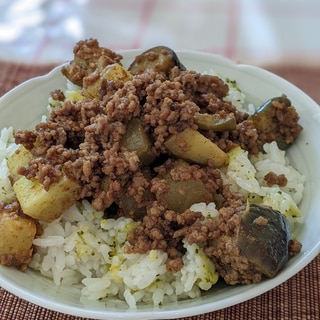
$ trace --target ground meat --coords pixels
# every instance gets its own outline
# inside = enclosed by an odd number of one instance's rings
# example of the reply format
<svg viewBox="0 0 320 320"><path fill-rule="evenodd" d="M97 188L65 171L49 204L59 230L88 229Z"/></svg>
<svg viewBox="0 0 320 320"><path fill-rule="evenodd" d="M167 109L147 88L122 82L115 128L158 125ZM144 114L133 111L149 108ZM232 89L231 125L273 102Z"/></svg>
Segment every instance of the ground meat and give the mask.
<svg viewBox="0 0 320 320"><path fill-rule="evenodd" d="M188 209L180 214L174 211L166 209L165 206L158 202L154 202L149 210L147 215L129 237L128 239L131 246L127 248L128 252L144 253L152 249L159 249L167 251L173 249L181 255L185 252L182 243L182 239L186 239L190 244L194 243L203 244L207 243L209 255L216 263L216 259L212 254L214 246L212 241L228 241L236 238L238 228L240 221L240 214L245 209L244 201L241 197L233 195L230 191L225 190L223 193L226 198L224 204L228 207L224 207L219 211L220 215L217 219L208 220L204 222L204 218L200 212L192 212ZM174 262L170 262L168 266L169 269L179 265L179 259L173 258ZM220 255L228 256L225 251ZM239 249L236 255L240 256ZM235 252L230 252L231 256ZM245 260L243 256L241 260Z"/></svg>
<svg viewBox="0 0 320 320"><path fill-rule="evenodd" d="M62 170L60 165L52 165L42 158L35 158L30 161L28 168L23 167L19 168L18 173L24 175L27 179L35 178L40 181L43 185L45 190L48 191L51 185L52 184L59 181L62 176Z"/></svg>
<svg viewBox="0 0 320 320"><path fill-rule="evenodd" d="M283 174L278 175L273 172L270 172L264 176L264 180L268 186L278 185L278 186L282 187L286 186L286 185L288 181L285 175Z"/></svg>
<svg viewBox="0 0 320 320"><path fill-rule="evenodd" d="M239 111L230 103L223 100L229 91L226 83L216 76L202 75L194 71L180 69L176 66L167 73L151 71L133 75L129 81L102 81L98 96L76 102L66 101L62 91L56 90L51 93L52 98L61 102L61 106L53 108L48 120L37 125L34 130L16 131L15 141L24 145L34 156L27 167L19 171L28 178L37 178L46 190L64 174L76 181L82 188L78 199L88 198L96 210L105 210L107 217L109 207L113 217L128 216L140 222L128 238L127 252L142 253L155 249L167 251L169 259L167 269L172 272L180 270L183 264L182 257L184 250L182 239L203 245L206 253L215 264L220 275L230 284L259 282L262 276L240 252L235 243L241 215L245 207L245 200L239 195L233 194L228 187L223 185L220 171L214 168L211 162L204 166L191 163L183 166L170 156L163 142L171 135L189 128L197 130L220 147L225 153L238 145L252 154L257 154L259 143L266 140L266 135L258 131L248 114ZM86 89L97 80L101 71L108 65L121 62L121 56L105 48L101 48L95 39L78 42L74 50L75 58L70 64L62 68L62 72L72 83L83 86L83 94L87 98ZM180 211L171 208L168 200L163 197L170 188L170 183L199 183L205 195L200 201L207 202L215 201L220 215L215 219L205 220L201 213L189 211L188 206ZM151 154L156 160L146 167L136 151L129 150L121 143L130 122L138 117L151 145ZM219 115L223 118L232 112L236 121L236 128L231 131L216 132L212 130L199 130L193 116L199 112ZM288 141L299 133L296 114L283 108L280 102L274 115L282 132ZM281 177L267 176L266 181L283 185L284 181ZM188 192L181 187L178 191L180 197L190 198L195 192ZM292 255L299 251L299 242L291 241L290 250Z"/></svg>
<svg viewBox="0 0 320 320"><path fill-rule="evenodd" d="M254 220L254 223L259 226L263 226L267 225L268 221L267 219L261 216L259 217L258 218Z"/></svg>
<svg viewBox="0 0 320 320"><path fill-rule="evenodd" d="M217 269L218 274L224 279L227 284L235 285L236 284L248 284L257 283L262 280L263 276L245 256L241 255L239 248L237 247L235 239L231 237L225 236L220 236L219 238L209 241L208 245L205 249L205 253L210 257L215 264Z"/></svg>
<svg viewBox="0 0 320 320"><path fill-rule="evenodd" d="M32 259L33 250L31 248L28 253L24 256L20 256L18 259L15 255L11 254L4 254L0 255L0 264L3 265L10 267L14 267L20 270L21 271L26 271L26 268L27 270L29 264L31 263Z"/></svg>
<svg viewBox="0 0 320 320"><path fill-rule="evenodd" d="M53 100L62 101L66 100L65 99L65 96L62 90L58 89L53 90L50 94L50 96L51 96Z"/></svg>
<svg viewBox="0 0 320 320"><path fill-rule="evenodd" d="M208 75L203 75L198 73L194 71L183 71L178 74L176 69L174 69L171 75L170 80L174 82L178 82L182 84L184 92L190 93L190 97L201 106L202 105L201 101L207 105L207 103L212 96L215 99L221 99L227 95L229 89L227 84L220 78L216 76Z"/></svg>
<svg viewBox="0 0 320 320"><path fill-rule="evenodd" d="M13 203L7 203L4 201L0 201L0 211L1 213L5 212L10 214L11 213L15 213L20 210L20 206L18 202L16 201L11 202Z"/></svg>
<svg viewBox="0 0 320 320"><path fill-rule="evenodd" d="M147 215L143 217L142 221L127 238L130 246L126 247L126 253L145 253L150 250L157 249L165 251L169 253L169 261L167 267L170 270L175 272L179 270L183 265L180 258L185 251L182 244L183 234L181 236L177 236L179 229L183 229L187 226L193 225L197 220L203 220L203 217L201 213L188 210L180 214L172 210L168 210L161 204L155 201L150 208Z"/></svg>
<svg viewBox="0 0 320 320"><path fill-rule="evenodd" d="M166 264L166 269L170 272L174 273L178 272L182 268L184 264L182 258L180 257L176 257L178 258L170 259L168 260Z"/></svg>
<svg viewBox="0 0 320 320"><path fill-rule="evenodd" d="M182 131L188 127L195 127L193 117L199 108L195 103L188 99L181 82L175 81L163 81L157 80L157 81L148 85L145 90L146 92L145 102L143 108L142 119L150 129L149 129L153 139L154 139L154 148L160 152L165 152L163 143L167 137L171 134Z"/></svg>
<svg viewBox="0 0 320 320"><path fill-rule="evenodd" d="M82 82L84 77L88 76L96 70L102 70L108 65L115 63L120 63L122 56L113 52L109 49L100 47L98 41L95 39L88 39L90 40L79 41L75 46L73 51L74 53L74 60L70 64L63 67L62 70L62 74L68 78L72 82L82 87Z"/></svg>
<svg viewBox="0 0 320 320"><path fill-rule="evenodd" d="M224 186L223 194L225 198L225 202L219 210L219 216L213 219L205 220L198 219L194 224L190 224L176 230L173 237L179 239L185 238L190 244L197 243L202 245L206 254L214 263L217 269L219 276L223 278L225 282L232 285L239 284L245 284L258 283L264 278L264 274L248 259L242 253L237 245L238 233L242 214L245 210L246 205L245 200L238 196L231 193L228 187ZM300 252L301 248L301 243L296 240L290 240L288 246L289 257L293 256ZM268 222L265 218L260 217L254 222L263 225Z"/></svg>
<svg viewBox="0 0 320 320"><path fill-rule="evenodd" d="M284 95L283 96L276 98L270 100L269 104L264 110L253 115L252 119L258 131L258 138L257 143L261 151L264 143L269 143L273 141L277 142L279 148L284 149L289 145L293 143L300 134L302 130L301 126L298 122L299 116L295 109L292 105L290 100Z"/></svg>
<svg viewBox="0 0 320 320"><path fill-rule="evenodd" d="M137 75L130 81L125 82L122 86L111 87L115 92L111 95L106 94L101 101L97 99L87 99L77 102L65 101L61 107L53 109L47 121L37 125L34 130L18 131L15 137L17 143L22 143L35 157L23 173L29 178L36 178L48 189L50 184L59 180L62 170L84 187L80 197L93 197L95 208L101 210L106 208L102 207L108 205L114 197L115 190L106 191L101 186L105 175L109 176L112 181L111 185L116 185L115 181L125 174L133 174L140 169L139 160L134 154L120 148L119 143L126 130L126 126L131 119L140 118L152 142L152 147L154 155L166 154L163 143L169 135L182 131L187 127L198 128L194 123L194 114L200 110L196 103L201 95L205 95L206 90L212 95L217 94L221 97L226 94L225 84L219 78L211 76L202 76L193 71L182 71L174 68L172 80L167 79L155 73ZM109 201L101 201L107 191Z"/></svg>
<svg viewBox="0 0 320 320"><path fill-rule="evenodd" d="M289 242L289 257L295 256L297 254L301 251L302 245L297 239L291 239Z"/></svg>
<svg viewBox="0 0 320 320"><path fill-rule="evenodd" d="M189 242L205 241L205 245L204 250L207 255L214 263L217 269L219 276L224 279L227 284L235 285L240 283L243 284L257 283L261 281L264 276L241 252L237 244L237 235L241 219L241 215L244 210L244 206L239 203L239 207L224 207L219 210L219 215L216 219L208 221L205 225L198 225L189 227L185 235Z"/></svg>
<svg viewBox="0 0 320 320"><path fill-rule="evenodd" d="M135 117L140 117L141 109L140 102L136 92L136 87L134 86L134 82L129 81L124 84L124 86L116 91L112 97L112 99L107 102L105 106L105 112L108 117L110 122L119 121L126 123L130 120Z"/></svg>
<svg viewBox="0 0 320 320"><path fill-rule="evenodd" d="M247 151L251 154L256 155L259 151L257 144L258 135L257 131L252 122L247 120L242 120L244 121L238 123L236 130L230 131L216 132L212 130L209 130L203 133L205 136L216 143L222 151L228 152L232 149L238 146Z"/></svg>
<svg viewBox="0 0 320 320"><path fill-rule="evenodd" d="M219 211L219 215L217 218L208 220L204 223L200 221L194 224L180 229L175 232L174 237L185 237L189 243L202 243L206 254L215 264L218 274L229 284L236 284L240 283L245 284L260 282L263 276L247 258L242 255L237 245L237 236L242 214L245 209L245 203L239 199L230 206L222 207ZM231 199L226 203L231 203Z"/></svg>

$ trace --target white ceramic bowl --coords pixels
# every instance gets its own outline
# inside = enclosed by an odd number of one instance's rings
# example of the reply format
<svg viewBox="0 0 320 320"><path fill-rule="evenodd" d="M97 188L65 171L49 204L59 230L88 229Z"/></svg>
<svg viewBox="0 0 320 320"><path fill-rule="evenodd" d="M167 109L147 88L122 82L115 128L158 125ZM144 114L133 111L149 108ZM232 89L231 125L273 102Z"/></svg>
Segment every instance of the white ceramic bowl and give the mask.
<svg viewBox="0 0 320 320"><path fill-rule="evenodd" d="M151 306L140 307L136 310L128 310L126 305L118 305L113 309L107 309L102 302L88 303L82 303L79 299L80 293L79 289L70 287L64 288L56 288L51 281L30 270L23 273L13 269L0 266L0 285L17 296L44 307L57 311L73 315L97 319L113 319L117 318L134 319L163 319L176 318L195 315L217 310L245 301L261 294L284 282L302 269L319 253L320 243L320 236L319 232L320 218L319 212L320 202L319 192L320 188L320 151L318 139L320 132L320 108L315 102L295 86L277 76L256 67L244 65L238 65L220 56L191 52L177 52L185 67L201 72L213 69L220 75L237 81L238 86L246 93L248 101L258 105L270 98L284 94L288 96L301 116L301 123L304 129L297 142L289 149L289 157L292 164L306 176L306 183L305 194L300 208L305 216L305 222L297 232L297 237L303 244L302 252L288 262L284 269L274 278L255 285L230 287L222 286L217 286L199 298L166 305L164 307L155 309ZM41 116L45 112L48 98L50 91L57 88L64 89L66 82L58 67L45 76L30 80L19 86L0 99L0 128L11 126L18 128L29 128L39 121ZM138 52L134 51L122 52L124 65L129 65Z"/></svg>

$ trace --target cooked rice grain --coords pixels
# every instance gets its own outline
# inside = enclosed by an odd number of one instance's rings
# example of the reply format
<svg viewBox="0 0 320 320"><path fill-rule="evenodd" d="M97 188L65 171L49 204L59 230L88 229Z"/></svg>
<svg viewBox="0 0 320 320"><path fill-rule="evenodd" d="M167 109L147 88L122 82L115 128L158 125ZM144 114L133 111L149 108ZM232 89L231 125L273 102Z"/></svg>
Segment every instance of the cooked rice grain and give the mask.
<svg viewBox="0 0 320 320"><path fill-rule="evenodd" d="M14 143L13 136L13 128L4 128L1 130L0 145L0 201L11 202L14 197L14 193L9 177L9 170L7 164L7 159L10 158L13 153L17 150L18 146Z"/></svg>
<svg viewBox="0 0 320 320"><path fill-rule="evenodd" d="M200 289L208 291L218 278L214 265L206 256L197 244L189 245L185 240L184 245L187 252L184 257L184 267L178 272L173 274L167 271L166 264L168 258L167 253L157 250L152 250L146 254L126 254L124 249L126 244L126 239L128 234L137 223L128 218L110 219L103 219L103 212L98 212L93 209L88 201L84 200L71 208L60 219L49 224L44 224L44 233L41 237L34 240L37 251L34 256L31 267L44 275L53 279L56 285L67 284L83 284L82 295L87 298L94 300L112 297L125 300L132 309L139 302L145 302L160 305L168 301L176 300L180 298L200 296ZM212 211L212 204L206 205L202 204L203 210Z"/></svg>

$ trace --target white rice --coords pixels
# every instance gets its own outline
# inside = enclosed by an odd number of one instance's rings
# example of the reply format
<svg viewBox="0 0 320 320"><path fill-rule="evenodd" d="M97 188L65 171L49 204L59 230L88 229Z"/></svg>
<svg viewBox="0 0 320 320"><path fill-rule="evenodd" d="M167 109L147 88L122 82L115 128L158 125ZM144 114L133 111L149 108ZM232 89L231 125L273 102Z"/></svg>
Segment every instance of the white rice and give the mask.
<svg viewBox="0 0 320 320"><path fill-rule="evenodd" d="M200 296L202 290L209 290L219 279L214 265L206 256L201 248L195 244L191 245L184 241L186 252L183 258L184 266L179 272L171 273L166 270L167 254L157 249L145 254L126 254L124 250L128 233L137 225L130 218L105 219L102 212L95 211L86 199L75 204L63 214L61 218L49 224L43 224L44 232L42 236L34 240L36 250L30 267L45 276L51 278L56 285L77 286L81 288L82 298L93 300L103 300L107 303L116 299L126 302L130 308L135 308L140 303L149 303L155 306L160 306L170 301ZM224 182L232 184L232 190L243 194L248 197L257 196L262 202L273 206L289 217L292 223L301 222L300 212L297 206L301 201L304 189L305 178L289 164L284 152L278 149L276 143L264 145L265 153L255 157L249 157L248 152L238 149L231 152L229 165L222 173ZM8 175L7 160L18 147L13 141L13 128L1 130L0 149L0 201L10 201L14 196ZM285 187L268 187L264 185L263 178L271 170L277 174L284 173L289 181ZM219 215L214 203L200 203L192 205L191 210L202 212L206 219L213 218ZM236 87L232 87L226 100L231 101L241 109L246 98ZM50 107L55 107L55 102L50 100Z"/></svg>
<svg viewBox="0 0 320 320"><path fill-rule="evenodd" d="M298 206L302 199L304 190L305 177L300 172L290 165L288 158L285 155L285 151L279 149L275 141L271 143L267 143L263 146L265 153L260 153L255 157L253 156L249 157L248 152L238 148L233 149L230 153L229 164L223 175L225 184L231 184L231 190L242 194L251 200L252 197L259 198L261 203L272 206L274 209L278 210L283 214L287 216L293 227L296 222L302 223L303 218ZM267 186L263 179L268 172L273 172L278 175L284 174L288 180L287 184L283 187L275 186Z"/></svg>
<svg viewBox="0 0 320 320"><path fill-rule="evenodd" d="M14 196L14 192L9 178L9 170L7 165L7 161L16 150L17 150L18 146L14 144L13 135L13 128L4 128L1 130L0 147L0 191L1 189L0 196L0 201L10 202Z"/></svg>
<svg viewBox="0 0 320 320"><path fill-rule="evenodd" d="M229 86L229 90L228 94L223 100L227 102L231 102L239 111L244 112L248 112L248 109L245 109L245 101L246 97L244 93L237 87L236 82L232 82L228 81L227 83Z"/></svg>
<svg viewBox="0 0 320 320"><path fill-rule="evenodd" d="M113 297L125 300L131 308L135 308L138 302L152 303L157 306L167 302L189 297L192 298L200 295L202 290L208 290L218 279L214 265L206 256L201 248L197 244L189 245L185 240L186 253L183 258L184 264L183 268L177 273L171 273L166 270L167 253L157 250L152 250L146 254L125 254L124 249L128 233L137 223L128 218L110 219L104 219L102 212L95 211L87 200L83 200L72 207L59 219L49 224L43 224L44 234L33 241L37 249L30 267L41 272L44 276L52 278L56 285L68 285L83 284L82 293L83 297L94 300ZM216 214L214 204L205 205L200 204L210 216Z"/></svg>

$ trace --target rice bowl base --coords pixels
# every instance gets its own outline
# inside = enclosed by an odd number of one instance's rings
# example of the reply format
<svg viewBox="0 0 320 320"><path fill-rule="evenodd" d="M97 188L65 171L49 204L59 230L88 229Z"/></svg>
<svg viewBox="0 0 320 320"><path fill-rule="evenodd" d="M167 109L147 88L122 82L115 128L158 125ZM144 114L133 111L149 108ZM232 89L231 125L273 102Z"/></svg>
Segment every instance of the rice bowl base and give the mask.
<svg viewBox="0 0 320 320"><path fill-rule="evenodd" d="M298 88L277 76L256 67L244 65L238 65L220 56L195 52L177 51L178 56L187 69L191 69L201 72L213 70L222 77L237 81L237 85L246 95L247 101L257 106L272 97L286 94L300 115L300 124L305 128L297 141L288 151L288 156L292 165L305 175L306 179L304 196L300 208L305 216L305 221L295 233L298 239L303 245L302 252L290 260L282 271L274 278L255 285L236 286L232 287L220 283L198 298L167 304L159 309L149 305L139 305L136 310L129 309L126 303L114 303L110 301L107 306L102 302L80 299L81 292L79 287L57 287L53 285L52 281L29 269L24 273L0 265L0 284L3 288L16 295L37 305L63 313L95 319L112 319L116 318L137 319L170 319L195 315L209 312L225 308L255 297L279 285L297 273L316 257L320 250L320 239L318 229L320 218L317 213L320 205L320 200L317 194L320 186L320 169L318 165L320 158L317 137L320 133L320 109L318 105ZM53 70L47 75L30 80L15 88L0 99L0 127L30 128L41 120L41 115L45 112L50 92L54 89L66 90L66 81L60 72L61 66ZM127 67L140 51L119 52L124 56L123 63Z"/></svg>

